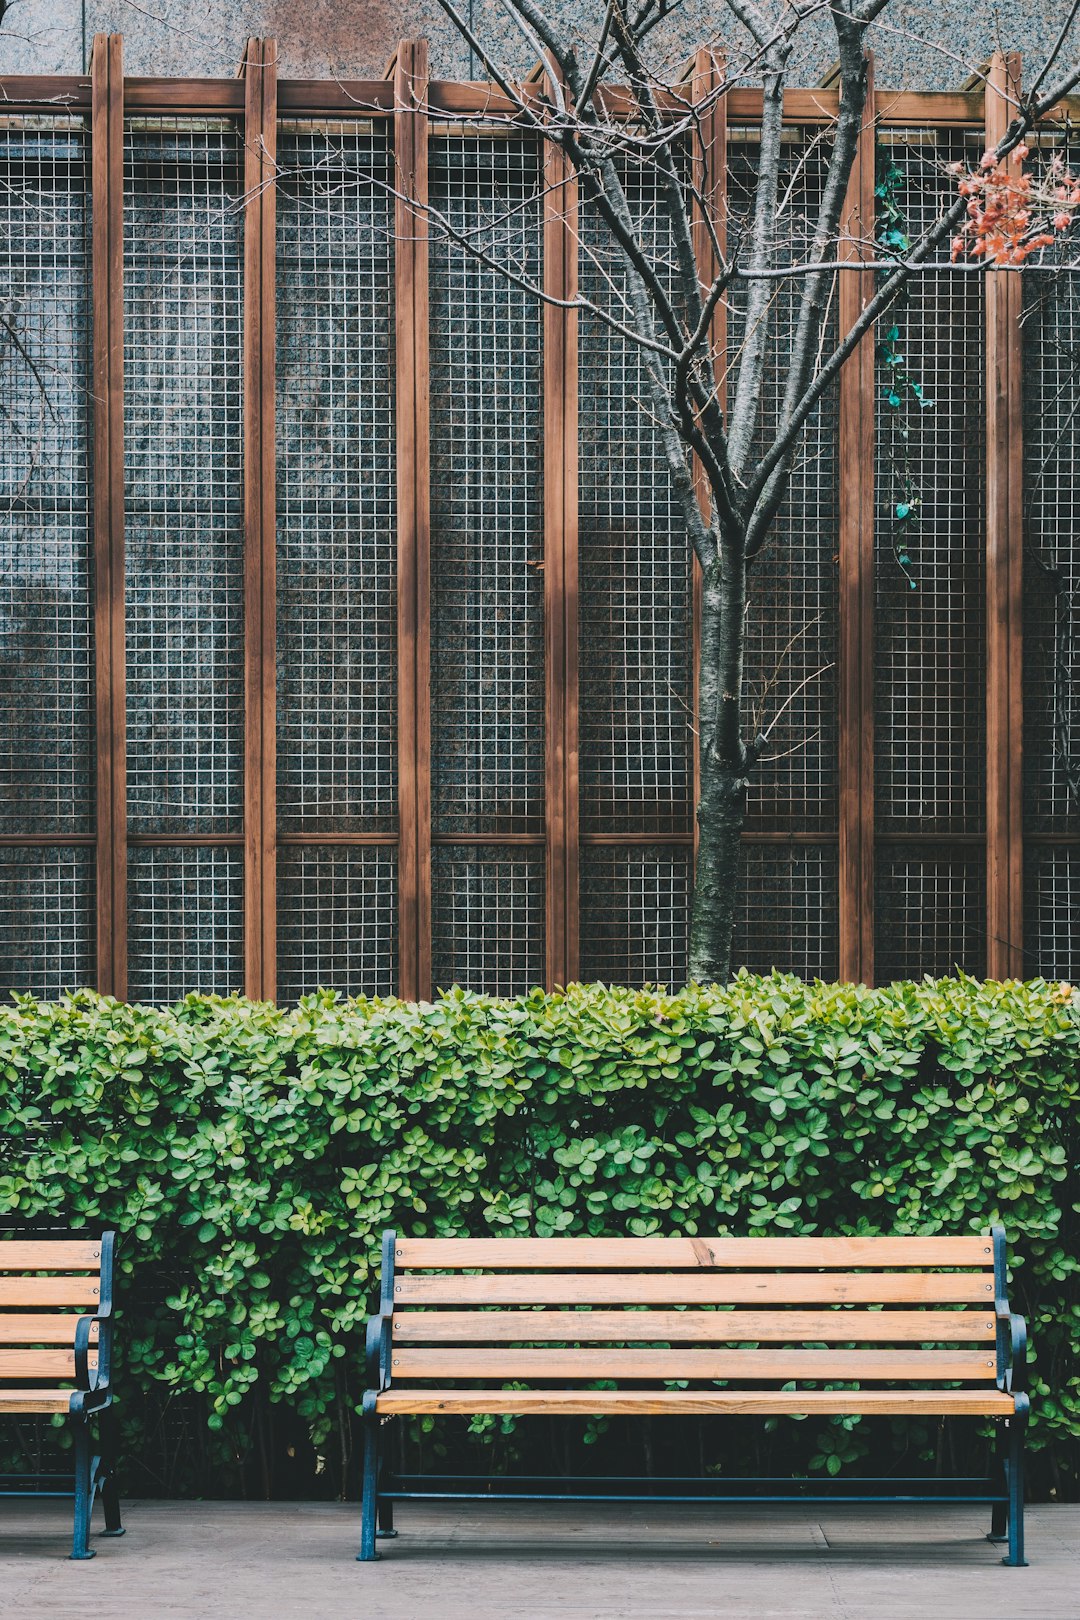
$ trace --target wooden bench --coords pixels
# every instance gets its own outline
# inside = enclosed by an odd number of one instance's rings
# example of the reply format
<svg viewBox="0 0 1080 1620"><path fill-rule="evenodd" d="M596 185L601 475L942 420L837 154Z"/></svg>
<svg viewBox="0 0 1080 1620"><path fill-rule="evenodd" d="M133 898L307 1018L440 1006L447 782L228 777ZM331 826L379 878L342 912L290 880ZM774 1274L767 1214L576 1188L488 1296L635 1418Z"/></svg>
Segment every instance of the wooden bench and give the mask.
<svg viewBox="0 0 1080 1620"><path fill-rule="evenodd" d="M100 1238L69 1240L46 1236L0 1240L0 1416L65 1414L74 1439L74 1481L70 1491L55 1488L68 1475L28 1474L0 1476L0 1494L21 1497L69 1495L74 1497L73 1559L95 1557L87 1542L94 1497L101 1491L107 1537L123 1536L114 1468L114 1446L111 1404L112 1290L115 1232L104 1232ZM91 1446L91 1426L101 1439L96 1456Z"/></svg>
<svg viewBox="0 0 1080 1620"><path fill-rule="evenodd" d="M413 1498L665 1500L964 1501L992 1507L990 1540L1008 1540L1007 1565L1023 1565L1023 1449L1029 1402L1024 1387L1026 1328L1007 1302L1005 1232L997 1227L988 1235L937 1236L617 1239L412 1239L383 1235L381 1307L368 1323L361 1561L375 1557L376 1535L393 1535L393 1502ZM414 1414L673 1415L857 1414L999 1419L992 1476L973 1480L499 1480L393 1475L379 1431L389 1419ZM589 1387L598 1380L618 1380L617 1390Z"/></svg>

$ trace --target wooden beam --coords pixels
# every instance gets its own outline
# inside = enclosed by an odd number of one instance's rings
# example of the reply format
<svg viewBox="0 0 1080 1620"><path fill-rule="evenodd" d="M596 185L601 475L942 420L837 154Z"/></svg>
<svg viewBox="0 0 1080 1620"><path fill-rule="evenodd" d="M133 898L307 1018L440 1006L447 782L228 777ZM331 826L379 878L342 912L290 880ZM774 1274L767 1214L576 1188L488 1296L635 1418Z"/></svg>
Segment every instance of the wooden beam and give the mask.
<svg viewBox="0 0 1080 1620"><path fill-rule="evenodd" d="M272 1000L276 992L276 530L275 485L275 227L276 206L277 49L275 40L249 39L244 57L245 237L244 327L245 731L244 831L245 987L249 997Z"/></svg>
<svg viewBox="0 0 1080 1620"><path fill-rule="evenodd" d="M431 993L431 832L430 685L430 483L428 227L425 210L428 198L428 120L426 110L428 55L426 41L402 41L394 63L395 237L396 348L396 477L398 533L398 856L399 994L407 1000L423 999Z"/></svg>
<svg viewBox="0 0 1080 1620"><path fill-rule="evenodd" d="M839 913L839 975L842 980L873 983L874 889L874 333L865 336L841 373L839 389ZM841 255L855 265L872 256L875 231L875 98L871 58L867 104L843 214ZM839 271L839 317L841 333L851 328L874 293L874 272L854 267Z"/></svg>
<svg viewBox="0 0 1080 1620"><path fill-rule="evenodd" d="M96 870L97 986L104 993L124 998L127 991L127 842L126 767L124 455L123 404L123 151L124 89L121 35L96 35L92 47L91 170L92 206L94 581L96 773Z"/></svg>
<svg viewBox="0 0 1080 1620"><path fill-rule="evenodd" d="M1022 408L1021 275L1015 270L993 268L986 275L986 560L987 974L993 978L1021 977L1023 971L1022 680L1023 412ZM1003 137L1015 109L1020 90L1021 67L1019 55L996 52L990 64L986 96L986 142L989 150Z"/></svg>
<svg viewBox="0 0 1080 1620"><path fill-rule="evenodd" d="M574 981L579 976L578 594L578 312L545 304L543 312L544 484L546 731L546 979L548 988ZM555 144L543 141L544 214L543 271L545 292L564 301L577 296L578 185L569 161Z"/></svg>
<svg viewBox="0 0 1080 1620"><path fill-rule="evenodd" d="M720 270L716 249L726 253L727 96L719 93L727 75L724 61L710 48L701 48L695 55L690 76L690 99L698 111L692 150L693 203L692 226L698 278L703 288L710 288ZM700 799L700 669L702 582L701 566L695 556L691 564L693 577L693 658L691 706L694 729L692 830L695 864L698 846L697 809ZM710 337L715 381L722 408L726 406L727 304L722 299L713 316ZM700 506L708 521L712 511L711 496L700 460L694 459L694 475Z"/></svg>

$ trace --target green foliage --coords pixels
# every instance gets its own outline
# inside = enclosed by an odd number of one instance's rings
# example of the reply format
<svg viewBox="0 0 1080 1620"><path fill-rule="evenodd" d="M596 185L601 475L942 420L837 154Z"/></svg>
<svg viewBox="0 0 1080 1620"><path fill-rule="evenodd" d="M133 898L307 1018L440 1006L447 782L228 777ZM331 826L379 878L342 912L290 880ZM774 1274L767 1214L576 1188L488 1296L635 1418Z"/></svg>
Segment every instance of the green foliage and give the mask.
<svg viewBox="0 0 1080 1620"><path fill-rule="evenodd" d="M1073 1490L1080 1423L1077 1093L1080 1089L1080 999L1065 986L951 979L867 989L741 975L728 987L670 993L589 986L501 1001L453 990L430 1005L311 996L293 1010L195 995L167 1010L124 1005L84 992L48 1005L23 998L0 1012L0 1216L6 1224L118 1228L122 1412L131 1456L158 1489L341 1489L361 1387L361 1329L376 1280L381 1229L427 1234L894 1233L981 1230L1000 1219L1011 1237L1016 1305L1029 1315L1035 1352L1033 1447L1043 1450L1041 1488ZM844 1420L782 1427L788 1456L804 1471L859 1466L867 1426ZM883 1443L933 1458L940 1439L933 1427L898 1427ZM511 1446L513 1424L477 1422L470 1445ZM431 1422L416 1427L415 1444L438 1448L447 1442ZM612 1445L604 1425L592 1426L590 1439ZM778 1446L776 1424L752 1428Z"/></svg>

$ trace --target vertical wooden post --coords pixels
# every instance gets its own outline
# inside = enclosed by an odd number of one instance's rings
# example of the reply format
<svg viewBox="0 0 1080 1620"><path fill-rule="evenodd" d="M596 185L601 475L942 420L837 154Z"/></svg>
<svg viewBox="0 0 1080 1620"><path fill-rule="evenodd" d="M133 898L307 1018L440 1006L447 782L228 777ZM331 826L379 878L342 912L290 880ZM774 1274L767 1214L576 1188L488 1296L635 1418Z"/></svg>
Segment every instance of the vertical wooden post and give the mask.
<svg viewBox="0 0 1080 1620"><path fill-rule="evenodd" d="M874 334L865 336L841 373L839 389L839 922L839 970L841 979L872 984L874 971L874 394ZM872 256L875 227L875 100L871 57L866 108L844 211L841 255L854 263ZM839 317L841 332L849 330L874 292L874 272L854 267L839 271Z"/></svg>
<svg viewBox="0 0 1080 1620"><path fill-rule="evenodd" d="M986 273L986 668L987 974L994 978L1019 977L1023 972L1022 719L1022 648L1023 442L1021 321L1023 288L1019 271L998 268ZM1021 65L1018 54L996 52L991 61L985 95L986 145L990 149L1003 137L1020 93Z"/></svg>
<svg viewBox="0 0 1080 1620"><path fill-rule="evenodd" d="M431 993L430 543L429 326L428 265L428 121L425 109L428 79L428 49L425 41L402 41L393 64L394 77L396 366L396 475L398 538L398 855L399 995L414 1001Z"/></svg>
<svg viewBox="0 0 1080 1620"><path fill-rule="evenodd" d="M545 304L543 314L545 625L546 706L546 980L549 988L575 980L579 974L578 604L578 311ZM578 189L571 165L560 149L548 140L543 142L544 214L543 267L544 290L555 299L571 300L577 295Z"/></svg>
<svg viewBox="0 0 1080 1620"><path fill-rule="evenodd" d="M712 49L698 49L692 67L691 99L699 110L692 154L692 172L695 195L692 224L699 282L708 289L720 269L713 243L714 235L721 253L726 252L727 106L726 97L718 93L725 80L725 63ZM694 857L696 862L699 832L697 809L700 797L700 665L702 576L700 564L693 558L693 629L692 710L694 727L693 750L693 819ZM722 407L726 402L727 332L727 304L721 300L713 316L710 338L717 389ZM708 516L711 511L711 499L702 467L695 459L695 478L701 510Z"/></svg>
<svg viewBox="0 0 1080 1620"><path fill-rule="evenodd" d="M94 39L91 62L91 134L93 337L94 630L95 640L97 984L101 992L125 998L127 986L127 883L124 468L123 399L123 161L124 94L122 36L98 34Z"/></svg>
<svg viewBox="0 0 1080 1620"><path fill-rule="evenodd" d="M276 514L275 491L275 278L277 51L275 40L248 40L242 69L245 88L244 144L245 246L244 318L245 740L244 828L245 985L248 996L272 1000L276 993Z"/></svg>

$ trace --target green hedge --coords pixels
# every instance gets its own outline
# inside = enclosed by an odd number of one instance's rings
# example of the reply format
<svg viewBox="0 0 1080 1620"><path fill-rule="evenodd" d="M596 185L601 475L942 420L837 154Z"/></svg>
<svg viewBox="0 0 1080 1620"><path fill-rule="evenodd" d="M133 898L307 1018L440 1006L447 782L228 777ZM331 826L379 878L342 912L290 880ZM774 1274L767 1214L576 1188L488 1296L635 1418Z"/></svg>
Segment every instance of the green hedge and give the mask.
<svg viewBox="0 0 1080 1620"><path fill-rule="evenodd" d="M1028 1313L1035 1350L1033 1435L1041 1490L1074 1494L1080 1431L1080 1289L1078 1285L1080 998L1066 986L946 980L868 990L772 976L672 994L591 986L503 1001L453 991L431 1005L312 997L293 1010L196 995L168 1010L124 1005L83 992L49 1005L22 999L0 1011L0 1223L120 1228L121 1376L129 1456L143 1490L354 1490L351 1456L360 1386L359 1341L384 1225L415 1234L871 1233L982 1230L1000 1218L1013 1244L1016 1305ZM873 1425L841 1421L748 1428L748 1447L781 1446L799 1469L859 1466ZM934 1424L885 1427L883 1444L949 1465ZM493 1420L475 1423L475 1446L525 1444ZM584 1438L614 1446L595 1424ZM661 1424L647 1446L666 1446Z"/></svg>

